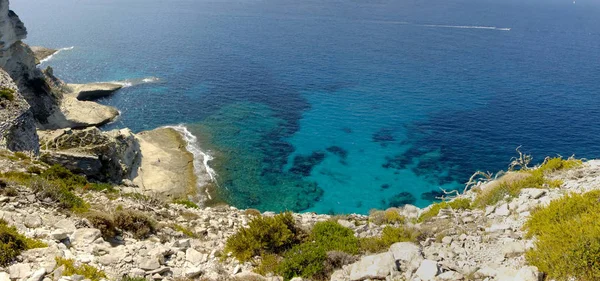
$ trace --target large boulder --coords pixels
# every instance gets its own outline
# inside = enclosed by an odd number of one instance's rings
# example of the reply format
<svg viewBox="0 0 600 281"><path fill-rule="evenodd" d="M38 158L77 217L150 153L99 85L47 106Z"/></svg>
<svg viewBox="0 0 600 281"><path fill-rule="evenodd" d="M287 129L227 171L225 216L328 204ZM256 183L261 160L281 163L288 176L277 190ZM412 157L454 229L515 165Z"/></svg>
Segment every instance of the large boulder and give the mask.
<svg viewBox="0 0 600 281"><path fill-rule="evenodd" d="M384 279L392 273L396 271L396 268L394 256L390 252L386 252L381 254L366 256L362 257L359 261L351 265L350 270L350 274L349 279L353 281L359 281L369 279Z"/></svg>
<svg viewBox="0 0 600 281"><path fill-rule="evenodd" d="M110 181L118 183L122 180L129 178L139 161L139 145L133 133L128 129L116 130L105 132L100 131L98 128L92 127L80 130L65 129L50 131L39 131L42 151L41 156L41 160L50 164L59 164L76 173L84 174L90 178L102 181Z"/></svg>

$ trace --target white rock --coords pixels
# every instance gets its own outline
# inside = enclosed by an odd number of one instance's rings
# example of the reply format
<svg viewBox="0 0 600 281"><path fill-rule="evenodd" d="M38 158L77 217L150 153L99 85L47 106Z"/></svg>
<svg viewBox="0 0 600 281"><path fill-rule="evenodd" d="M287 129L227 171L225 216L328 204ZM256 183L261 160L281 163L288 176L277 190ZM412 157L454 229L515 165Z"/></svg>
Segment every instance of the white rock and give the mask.
<svg viewBox="0 0 600 281"><path fill-rule="evenodd" d="M40 216L36 214L32 214L27 216L26 216L24 220L24 224L29 228L37 228L41 226L42 224L42 220Z"/></svg>
<svg viewBox="0 0 600 281"><path fill-rule="evenodd" d="M415 274L422 280L425 281L433 280L439 273L439 267L436 261L430 260L423 260L420 265Z"/></svg>
<svg viewBox="0 0 600 281"><path fill-rule="evenodd" d="M447 271L438 275L436 279L441 280L448 281L463 280L464 276L460 273L453 271Z"/></svg>
<svg viewBox="0 0 600 281"><path fill-rule="evenodd" d="M524 253L526 249L524 244L525 243L516 241L517 242L510 242L502 246L502 252L503 253L505 257L512 257Z"/></svg>
<svg viewBox="0 0 600 281"><path fill-rule="evenodd" d="M45 274L46 274L46 269L42 267L34 272L27 280L28 281L39 281L43 279Z"/></svg>
<svg viewBox="0 0 600 281"><path fill-rule="evenodd" d="M199 252L192 248L188 248L186 251L186 261L194 265L198 265L204 261L204 259L203 255Z"/></svg>
<svg viewBox="0 0 600 281"><path fill-rule="evenodd" d="M77 229L71 236L71 244L74 246L83 248L87 248L91 251L92 250L90 246L95 240L101 237L101 233L100 230L93 228L83 228L81 229Z"/></svg>
<svg viewBox="0 0 600 281"><path fill-rule="evenodd" d="M10 279L10 275L8 273L4 272L0 272L0 281L11 281Z"/></svg>
<svg viewBox="0 0 600 281"><path fill-rule="evenodd" d="M61 229L65 231L70 234L71 234L76 231L76 228L74 222L68 219L63 219L59 221L53 226L56 228Z"/></svg>
<svg viewBox="0 0 600 281"><path fill-rule="evenodd" d="M160 263L157 257L155 257L149 256L151 257L146 257L141 259L139 265L140 268L146 271L151 271L160 268Z"/></svg>
<svg viewBox="0 0 600 281"><path fill-rule="evenodd" d="M505 204L501 204L495 211L495 215L500 216L506 216L510 215L510 212L508 204L504 203Z"/></svg>
<svg viewBox="0 0 600 281"><path fill-rule="evenodd" d="M343 227L350 228L352 229L356 227L355 224L349 221L344 219L341 219L337 221L338 223L339 224L343 226Z"/></svg>
<svg viewBox="0 0 600 281"><path fill-rule="evenodd" d="M389 249L393 256L395 260L400 261L402 265L406 267L411 272L418 268L423 260L423 255L421 250L419 246L418 246L413 243L407 242L400 242L392 245Z"/></svg>
<svg viewBox="0 0 600 281"><path fill-rule="evenodd" d="M50 236L54 239L60 241L66 239L70 233L67 231L63 229L55 229L55 230L51 232Z"/></svg>
<svg viewBox="0 0 600 281"><path fill-rule="evenodd" d="M32 273L30 264L26 263L18 263L20 264L15 264L9 267L10 278L13 279L24 279L29 277Z"/></svg>
<svg viewBox="0 0 600 281"><path fill-rule="evenodd" d="M362 257L359 261L351 265L350 272L350 280L380 279L385 279L391 272L395 271L395 259L391 252L386 252L381 254L366 256Z"/></svg>
<svg viewBox="0 0 600 281"><path fill-rule="evenodd" d="M445 244L451 244L453 240L454 239L450 236L444 236L446 237L442 238L442 243Z"/></svg>
<svg viewBox="0 0 600 281"><path fill-rule="evenodd" d="M539 271L537 267L533 266L526 266L522 268L517 272L517 273L514 280L523 281L538 281L540 276L539 275Z"/></svg>
<svg viewBox="0 0 600 281"><path fill-rule="evenodd" d="M542 189L530 188L525 188L527 189L522 189L521 192L520 196L525 196L532 199L538 199L546 195L546 190Z"/></svg>

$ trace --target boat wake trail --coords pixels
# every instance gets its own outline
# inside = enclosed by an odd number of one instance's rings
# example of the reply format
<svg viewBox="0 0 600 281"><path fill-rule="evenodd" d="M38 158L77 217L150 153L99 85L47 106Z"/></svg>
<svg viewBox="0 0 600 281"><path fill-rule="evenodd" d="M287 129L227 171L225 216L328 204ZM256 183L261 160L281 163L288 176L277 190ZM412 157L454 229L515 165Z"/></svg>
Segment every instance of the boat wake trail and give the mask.
<svg viewBox="0 0 600 281"><path fill-rule="evenodd" d="M207 153L201 150L196 136L195 136L182 124L174 126L166 126L167 128L171 128L175 130L181 134L186 143L186 148L193 156L193 162L194 170L197 180L197 187L199 190L203 188L207 180L214 183L218 185L216 178L217 175L215 171L209 166L208 162L214 158ZM210 195L206 189L205 192L208 198L208 199L212 199Z"/></svg>
<svg viewBox="0 0 600 281"><path fill-rule="evenodd" d="M54 56L63 51L73 50L74 48L74 46L72 46L70 47L62 48L58 49L55 53L41 60L40 59L40 64L50 61Z"/></svg>
<svg viewBox="0 0 600 281"><path fill-rule="evenodd" d="M486 26L464 25L449 25L427 24L421 24L402 21L382 21L375 20L371 21L367 21L365 22L377 24L401 25L407 25L423 27L436 28L444 28L467 29L474 29L487 30L506 31L510 31L511 28L504 27Z"/></svg>

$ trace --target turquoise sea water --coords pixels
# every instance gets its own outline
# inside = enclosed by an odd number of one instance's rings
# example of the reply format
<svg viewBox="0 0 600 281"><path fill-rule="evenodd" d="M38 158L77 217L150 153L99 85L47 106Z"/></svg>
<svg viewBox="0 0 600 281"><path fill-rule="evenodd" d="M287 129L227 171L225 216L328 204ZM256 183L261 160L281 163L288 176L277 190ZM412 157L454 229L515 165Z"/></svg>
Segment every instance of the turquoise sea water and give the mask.
<svg viewBox="0 0 600 281"><path fill-rule="evenodd" d="M56 74L68 82L92 82L157 77L160 81L127 87L102 103L113 105L123 112L119 120L104 129L129 127L138 132L166 125L183 124L199 139L201 147L215 158L210 164L218 172L218 198L240 207L277 211L286 209L324 213L366 213L370 209L408 204L429 205L439 188L456 189L477 169L496 171L505 168L517 145L540 161L548 154L593 158L600 157L600 4L596 1L517 1L495 0L324 1L92 0L12 0L11 6L21 17L29 31L28 44L59 48L75 47L59 53L41 66L52 65Z"/></svg>

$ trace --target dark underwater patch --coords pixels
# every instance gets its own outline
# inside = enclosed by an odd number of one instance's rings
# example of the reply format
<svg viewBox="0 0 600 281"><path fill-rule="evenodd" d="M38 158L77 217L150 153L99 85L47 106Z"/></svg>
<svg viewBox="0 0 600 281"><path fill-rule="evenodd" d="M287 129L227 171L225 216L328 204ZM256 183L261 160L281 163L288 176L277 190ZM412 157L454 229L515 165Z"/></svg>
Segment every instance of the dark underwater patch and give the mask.
<svg viewBox="0 0 600 281"><path fill-rule="evenodd" d="M390 188L390 184L383 184L379 187L381 187L381 189L389 189Z"/></svg>
<svg viewBox="0 0 600 281"><path fill-rule="evenodd" d="M309 155L298 155L294 158L292 167L289 171L292 173L297 174L304 176L309 176L315 166L321 163L325 158L326 154L321 151L315 151Z"/></svg>
<svg viewBox="0 0 600 281"><path fill-rule="evenodd" d="M345 160L346 159L348 155L348 151L343 148L339 146L331 146L325 149L327 150L327 151L339 157L343 160Z"/></svg>
<svg viewBox="0 0 600 281"><path fill-rule="evenodd" d="M400 207L409 204L413 204L417 201L414 195L408 192L401 192L388 199L388 207Z"/></svg>
<svg viewBox="0 0 600 281"><path fill-rule="evenodd" d="M372 135L372 141L378 143L379 143L383 146L387 146L390 143L396 141L395 137L393 135L393 130L389 128L382 128L376 132Z"/></svg>
<svg viewBox="0 0 600 281"><path fill-rule="evenodd" d="M421 199L431 201L437 201L441 200L438 198L441 197L445 195L445 193L440 190L434 190L426 192L425 192L421 194Z"/></svg>

